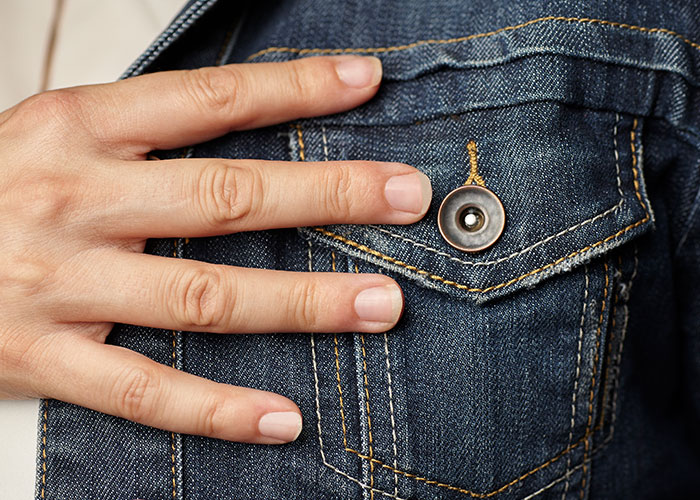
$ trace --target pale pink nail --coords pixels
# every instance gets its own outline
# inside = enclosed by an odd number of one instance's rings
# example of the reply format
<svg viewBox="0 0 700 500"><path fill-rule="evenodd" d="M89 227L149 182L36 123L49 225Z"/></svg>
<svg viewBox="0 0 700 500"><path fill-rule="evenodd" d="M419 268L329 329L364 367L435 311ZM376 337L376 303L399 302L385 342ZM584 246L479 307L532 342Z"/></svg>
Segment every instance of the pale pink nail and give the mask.
<svg viewBox="0 0 700 500"><path fill-rule="evenodd" d="M402 294L397 285L387 285L362 290L356 297L354 303L355 310L359 318L366 321L389 323L395 323L398 319L401 313L403 305L403 299Z"/></svg>
<svg viewBox="0 0 700 500"><path fill-rule="evenodd" d="M381 61L377 57L357 56L347 56L340 59L336 64L336 69L338 76L348 87L360 89L377 85L381 81L382 71Z"/></svg>
<svg viewBox="0 0 700 500"><path fill-rule="evenodd" d="M261 434L269 438L277 439L284 442L294 441L299 435L302 429L302 416L295 412L272 412L266 414L259 420L258 429Z"/></svg>
<svg viewBox="0 0 700 500"><path fill-rule="evenodd" d="M432 196L432 190L429 178L424 174L420 172L415 173L400 175L392 177L386 182L384 191L385 197L390 206L396 210L418 214L422 214L426 212L429 206Z"/></svg>

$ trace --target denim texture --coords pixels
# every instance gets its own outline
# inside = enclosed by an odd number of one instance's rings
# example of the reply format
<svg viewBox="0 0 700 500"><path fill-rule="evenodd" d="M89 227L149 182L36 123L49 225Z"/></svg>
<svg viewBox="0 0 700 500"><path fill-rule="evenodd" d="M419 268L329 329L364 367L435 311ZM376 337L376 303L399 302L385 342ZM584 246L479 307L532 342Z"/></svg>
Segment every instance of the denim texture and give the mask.
<svg viewBox="0 0 700 500"><path fill-rule="evenodd" d="M170 29L125 74L241 62L281 61L330 53L365 53L381 57L385 76L376 98L349 112L230 135L180 151L160 152L159 156L250 158L303 161L358 160L403 161L423 171L433 182L434 200L424 220L410 226L348 225L264 231L209 238L149 241L148 253L231 265L299 271L380 272L396 278L405 293L406 309L400 323L387 334L320 334L224 335L164 331L118 324L107 341L142 352L158 361L216 381L274 391L295 400L304 415L304 428L297 442L281 446L246 445L160 431L57 401L44 401L39 422L37 498L162 499L466 499L636 499L697 498L695 482L700 473L700 183L700 5L685 1L572 2L366 1L290 0L283 2L190 2ZM468 141L477 143L479 175L506 207L506 228L496 245L476 254L463 254L442 240L435 220L441 200L469 177Z"/></svg>

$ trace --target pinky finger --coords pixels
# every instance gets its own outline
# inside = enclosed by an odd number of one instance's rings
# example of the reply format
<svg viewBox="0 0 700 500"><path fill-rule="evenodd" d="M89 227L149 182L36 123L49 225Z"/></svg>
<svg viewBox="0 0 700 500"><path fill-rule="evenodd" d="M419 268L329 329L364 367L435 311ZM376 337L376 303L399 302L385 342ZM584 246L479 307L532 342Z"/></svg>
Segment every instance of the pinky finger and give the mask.
<svg viewBox="0 0 700 500"><path fill-rule="evenodd" d="M138 353L118 346L106 345L77 336L69 347L65 344L54 357L56 365L52 367L52 375L39 383L48 396L143 424L173 432L199 435L233 441L264 444L280 444L295 440L301 431L302 419L298 408L291 400L279 395L259 390L218 383L192 375L158 363Z"/></svg>

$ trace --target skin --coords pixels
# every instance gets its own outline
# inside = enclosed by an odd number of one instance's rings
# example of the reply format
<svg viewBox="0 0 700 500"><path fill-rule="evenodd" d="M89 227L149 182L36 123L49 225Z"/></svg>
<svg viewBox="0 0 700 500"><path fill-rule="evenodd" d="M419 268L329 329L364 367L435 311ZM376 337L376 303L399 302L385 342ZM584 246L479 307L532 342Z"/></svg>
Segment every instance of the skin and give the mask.
<svg viewBox="0 0 700 500"><path fill-rule="evenodd" d="M115 322L178 330L225 333L387 331L398 321L402 307L366 294L363 308L371 312L369 320L357 312L358 294L369 289L397 292L399 286L389 277L377 274L300 273L221 266L142 254L147 238L196 237L272 228L335 223L412 224L424 215L430 200L429 187L418 194L411 210L396 210L387 200L389 178L418 172L406 164L357 161L306 163L303 170L293 163L254 160L190 159L147 161L149 152L202 142L234 130L251 129L300 118L340 112L364 103L377 92L382 68L376 57L310 57L285 63L261 63L152 74L110 84L70 88L38 94L0 114L0 283L0 399L55 398L166 430L251 443L282 443L297 437L288 429L275 437L261 433L260 419L268 413L301 414L293 401L276 394L209 381L157 363L135 352L103 343ZM339 77L348 74L348 62L354 63L351 79Z"/></svg>

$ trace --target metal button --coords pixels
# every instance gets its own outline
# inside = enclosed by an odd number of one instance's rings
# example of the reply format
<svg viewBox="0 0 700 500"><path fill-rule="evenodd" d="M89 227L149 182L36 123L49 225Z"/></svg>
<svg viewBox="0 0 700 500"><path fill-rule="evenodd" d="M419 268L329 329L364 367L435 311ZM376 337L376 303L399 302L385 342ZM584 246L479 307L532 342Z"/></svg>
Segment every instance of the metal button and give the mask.
<svg viewBox="0 0 700 500"><path fill-rule="evenodd" d="M483 250L493 245L498 239L502 233L505 225L505 210L499 198L489 189L476 185L466 185L458 188L449 193L442 202L438 214L438 227L443 237L451 246L465 252L475 252Z"/></svg>

